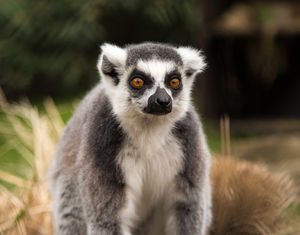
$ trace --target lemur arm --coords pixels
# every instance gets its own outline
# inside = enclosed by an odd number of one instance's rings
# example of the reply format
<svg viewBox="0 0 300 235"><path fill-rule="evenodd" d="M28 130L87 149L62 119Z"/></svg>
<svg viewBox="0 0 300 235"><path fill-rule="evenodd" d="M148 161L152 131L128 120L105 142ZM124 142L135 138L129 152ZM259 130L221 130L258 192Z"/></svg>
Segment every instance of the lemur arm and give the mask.
<svg viewBox="0 0 300 235"><path fill-rule="evenodd" d="M86 141L85 148L81 149L81 154L78 164L80 165L79 170L78 179L81 198L84 198L82 205L86 220L88 235L98 234L105 235L124 235L118 217L118 213L124 202L124 191L125 185L122 173L120 168L117 164L116 158L124 137L124 135L117 121L113 115L109 101L105 97L101 102L97 102L94 107L95 113L91 115L91 119L87 120L87 124L85 129L86 137L83 141Z"/></svg>

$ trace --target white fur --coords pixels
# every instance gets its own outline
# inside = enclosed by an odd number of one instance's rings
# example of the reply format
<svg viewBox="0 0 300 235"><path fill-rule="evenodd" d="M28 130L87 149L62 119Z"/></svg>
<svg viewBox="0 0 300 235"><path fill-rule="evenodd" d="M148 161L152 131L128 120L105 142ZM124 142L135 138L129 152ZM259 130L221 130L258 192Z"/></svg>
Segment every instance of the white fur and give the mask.
<svg viewBox="0 0 300 235"><path fill-rule="evenodd" d="M121 67L126 64L125 63L127 55L126 51L123 49L115 45L105 43L101 46L102 54L103 55L107 56L107 58L110 62L114 64L118 67ZM97 67L100 73L101 71L101 56L100 59L98 62Z"/></svg>
<svg viewBox="0 0 300 235"><path fill-rule="evenodd" d="M137 64L137 69L138 69L144 72L154 78L155 78L155 82L158 86L162 88L165 87L164 81L165 77L166 74L171 72L177 68L177 67L174 62L170 61L162 61L155 59L154 59L147 61L139 60Z"/></svg>
<svg viewBox="0 0 300 235"><path fill-rule="evenodd" d="M126 140L125 145L119 156L121 168L125 175L125 180L127 185L126 198L126 205L121 212L120 216L125 230L129 230L137 226L149 213L157 205L161 205L160 209L156 207L159 212L155 217L156 223L153 229L165 229L164 225L172 213L171 209L172 203L179 196L176 190L175 183L175 177L182 165L182 153L180 145L175 138L170 133L167 127L162 129L158 128L154 130L148 126L139 135L135 135L135 139L130 137ZM155 230L148 234L160 234ZM142 143L141 139L145 142ZM158 217L161 219L156 219Z"/></svg>
<svg viewBox="0 0 300 235"><path fill-rule="evenodd" d="M203 71L206 66L206 64L204 60L204 56L200 53L202 52L193 48L187 47L179 47L177 50L177 51L180 55L186 68L186 69L190 69L194 70L198 73Z"/></svg>

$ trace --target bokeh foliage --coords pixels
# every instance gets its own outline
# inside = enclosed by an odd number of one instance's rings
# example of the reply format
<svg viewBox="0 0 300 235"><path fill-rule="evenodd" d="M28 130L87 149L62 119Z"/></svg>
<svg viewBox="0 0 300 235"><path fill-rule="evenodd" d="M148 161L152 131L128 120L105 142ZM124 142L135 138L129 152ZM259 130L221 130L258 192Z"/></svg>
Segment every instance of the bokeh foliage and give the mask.
<svg viewBox="0 0 300 235"><path fill-rule="evenodd" d="M43 96L73 96L91 87L97 80L96 62L99 51L99 46L102 42L107 41L121 45L144 41L166 41L180 44L191 43L197 27L197 8L194 0L165 0L147 1L129 0L125 1L117 0L79 0L75 1L69 0L51 1L41 0L37 1L31 0L0 0L0 85L9 98L16 98L22 95L39 98Z"/></svg>

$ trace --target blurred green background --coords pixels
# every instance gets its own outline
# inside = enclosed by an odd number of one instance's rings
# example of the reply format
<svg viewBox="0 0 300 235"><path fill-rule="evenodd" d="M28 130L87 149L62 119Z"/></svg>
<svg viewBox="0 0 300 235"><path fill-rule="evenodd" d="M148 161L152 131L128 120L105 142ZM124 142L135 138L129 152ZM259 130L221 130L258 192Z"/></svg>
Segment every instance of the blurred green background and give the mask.
<svg viewBox="0 0 300 235"><path fill-rule="evenodd" d="M72 98L85 91L95 84L99 80L96 68L97 57L100 51L99 46L104 42L109 42L121 45L145 41L160 41L181 44L190 44L193 40L193 34L196 28L196 4L193 0L183 1L179 0L171 1L140 1L136 0L122 1L97 0L89 1L83 0L75 1L69 0L53 1L15 0L17 1L3 0L0 3L0 65L1 71L0 84L7 97L14 99L24 96L37 99L47 96L51 96L55 98Z"/></svg>
<svg viewBox="0 0 300 235"><path fill-rule="evenodd" d="M33 0L0 0L0 85L7 97L12 101L25 96L35 101L50 96L57 100L79 98L99 80L95 65L99 52L99 46L104 42L114 43L121 46L128 44L149 41L167 42L176 45L191 45L202 49L207 58L208 68L196 85L195 97L202 113L209 117L217 118L224 113L236 118L277 118L300 118L300 72L299 68L300 48L299 44L300 34L300 9L298 1L275 1L201 0L146 0L142 1L134 0L80 0L76 1L66 0L57 1Z"/></svg>

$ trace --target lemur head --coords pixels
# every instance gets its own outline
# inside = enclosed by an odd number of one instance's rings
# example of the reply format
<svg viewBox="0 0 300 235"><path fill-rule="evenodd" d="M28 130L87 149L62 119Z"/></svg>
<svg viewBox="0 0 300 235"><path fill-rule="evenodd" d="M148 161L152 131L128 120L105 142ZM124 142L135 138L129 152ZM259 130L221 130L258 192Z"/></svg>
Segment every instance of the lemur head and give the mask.
<svg viewBox="0 0 300 235"><path fill-rule="evenodd" d="M190 103L190 93L194 79L197 73L201 72L205 66L204 60L199 50L188 47L173 47L165 44L153 43L144 43L142 44L132 45L122 48L109 44L105 44L101 46L102 52L99 59L98 66L99 71L108 96L113 105L113 110L117 116L122 117L138 116L147 119L171 118L178 119L186 112Z"/></svg>

